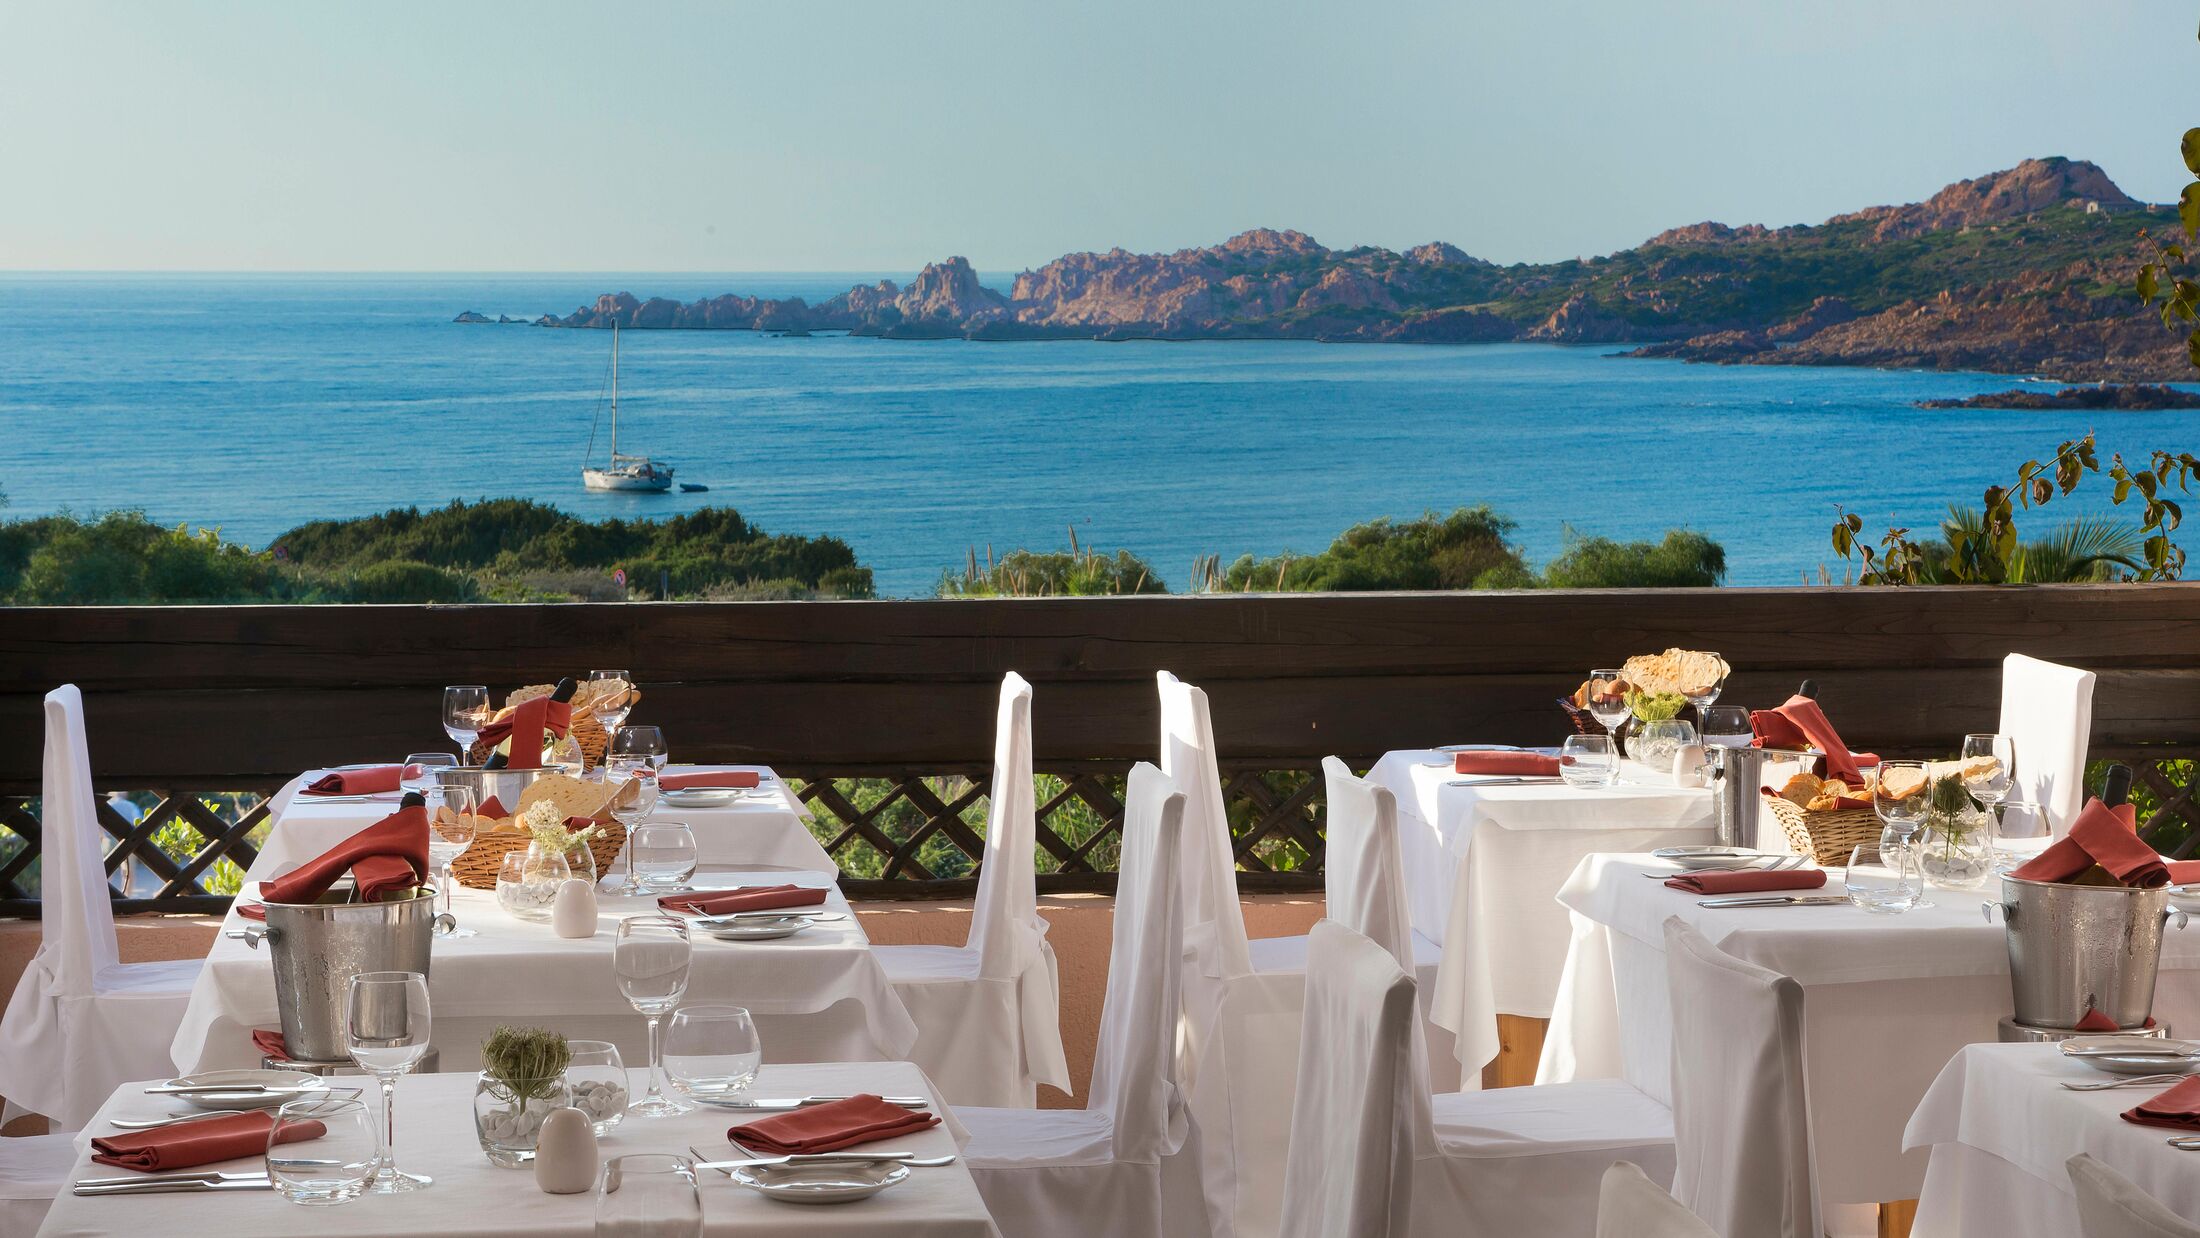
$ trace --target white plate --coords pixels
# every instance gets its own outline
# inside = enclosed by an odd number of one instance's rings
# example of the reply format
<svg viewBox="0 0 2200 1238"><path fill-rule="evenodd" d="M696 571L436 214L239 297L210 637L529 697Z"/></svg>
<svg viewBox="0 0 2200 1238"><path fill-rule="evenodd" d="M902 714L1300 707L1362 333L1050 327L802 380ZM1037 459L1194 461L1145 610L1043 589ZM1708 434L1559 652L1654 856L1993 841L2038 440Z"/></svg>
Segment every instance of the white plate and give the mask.
<svg viewBox="0 0 2200 1238"><path fill-rule="evenodd" d="M719 788L692 788L666 791L660 794L660 801L672 807L717 807L733 804L744 797L743 789Z"/></svg>
<svg viewBox="0 0 2200 1238"><path fill-rule="evenodd" d="M1764 853L1737 848L1716 846L1684 846L1658 849L1652 852L1653 857L1676 864L1686 870L1693 871L1705 869L1731 869L1753 866L1756 862L1768 858Z"/></svg>
<svg viewBox="0 0 2200 1238"><path fill-rule="evenodd" d="M2069 1038L2059 1044L2061 1052L2075 1061L2107 1073L2123 1075L2168 1074L2189 1074L2200 1069L2200 1044L2193 1041L2104 1034Z"/></svg>
<svg viewBox="0 0 2200 1238"><path fill-rule="evenodd" d="M2168 887L2168 901L2172 907L2192 915L2200 915L2200 885L2180 885Z"/></svg>
<svg viewBox="0 0 2200 1238"><path fill-rule="evenodd" d="M200 1086L212 1084L256 1084L272 1087L295 1087L313 1090L325 1090L328 1085L322 1078L301 1072L249 1069L200 1072L167 1080L169 1086ZM202 1109L239 1111L272 1108L301 1097L301 1093L286 1092L270 1093L239 1091L235 1092L197 1093L172 1098Z"/></svg>
<svg viewBox="0 0 2200 1238"><path fill-rule="evenodd" d="M802 916L788 916L775 919L756 919L709 926L705 930L709 935L720 940L735 941L765 941L789 937L810 926L811 920Z"/></svg>
<svg viewBox="0 0 2200 1238"><path fill-rule="evenodd" d="M807 1162L798 1164L732 1169L733 1180L766 1196L784 1202L808 1204L834 1204L866 1199L909 1178L910 1168L897 1163Z"/></svg>

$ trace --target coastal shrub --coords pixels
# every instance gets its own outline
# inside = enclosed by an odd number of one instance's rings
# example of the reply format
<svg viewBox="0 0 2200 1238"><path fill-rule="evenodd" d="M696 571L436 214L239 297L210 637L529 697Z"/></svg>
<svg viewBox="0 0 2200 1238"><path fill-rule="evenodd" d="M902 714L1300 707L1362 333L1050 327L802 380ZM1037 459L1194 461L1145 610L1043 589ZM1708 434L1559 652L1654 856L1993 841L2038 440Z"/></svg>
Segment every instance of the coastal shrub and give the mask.
<svg viewBox="0 0 2200 1238"><path fill-rule="evenodd" d="M1604 537L1571 539L1562 554L1545 567L1544 581L1553 588L1715 587L1722 582L1726 571L1723 547L1697 531L1669 529L1659 542L1618 542Z"/></svg>
<svg viewBox="0 0 2200 1238"><path fill-rule="evenodd" d="M352 576L345 591L347 601L361 603L453 603L477 600L481 594L480 586L472 579L459 573L416 561L399 560L368 565Z"/></svg>
<svg viewBox="0 0 2200 1238"><path fill-rule="evenodd" d="M1094 596L1167 593L1166 587L1148 564L1125 550L1106 554L1079 546L1072 531L1070 550L1057 552L1013 551L995 561L989 548L985 562L981 565L973 548L962 571L945 572L936 592L943 598Z"/></svg>
<svg viewBox="0 0 2200 1238"><path fill-rule="evenodd" d="M161 526L140 512L125 510L87 521L65 515L7 525L9 557L21 562L7 591L7 601L35 605L206 603L293 599L300 590L266 556L222 539L217 530Z"/></svg>
<svg viewBox="0 0 2200 1238"><path fill-rule="evenodd" d="M1518 524L1484 504L1439 516L1432 511L1413 521L1397 522L1385 517L1350 527L1319 555L1242 556L1213 584L1225 591L1288 591L1459 590L1477 587L1477 581L1493 571L1502 579L1515 579L1526 571L1521 551L1507 540Z"/></svg>

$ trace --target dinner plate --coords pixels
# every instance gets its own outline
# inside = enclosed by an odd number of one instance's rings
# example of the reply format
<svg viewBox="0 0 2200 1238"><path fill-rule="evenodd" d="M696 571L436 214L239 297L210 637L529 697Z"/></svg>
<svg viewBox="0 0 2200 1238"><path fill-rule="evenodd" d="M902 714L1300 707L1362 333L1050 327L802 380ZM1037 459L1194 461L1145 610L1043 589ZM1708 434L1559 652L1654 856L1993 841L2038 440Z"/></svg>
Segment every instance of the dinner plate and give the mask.
<svg viewBox="0 0 2200 1238"><path fill-rule="evenodd" d="M261 1085L266 1087L324 1090L329 1086L322 1078L301 1072L251 1069L206 1071L167 1080L168 1086L199 1086L215 1084ZM274 1092L237 1091L189 1094L173 1098L202 1109L239 1111L272 1108L301 1097L299 1092Z"/></svg>
<svg viewBox="0 0 2200 1238"><path fill-rule="evenodd" d="M785 1202L807 1204L836 1204L866 1199L909 1178L910 1168L896 1163L829 1162L810 1162L795 1164L732 1169L733 1180L768 1197Z"/></svg>
<svg viewBox="0 0 2200 1238"><path fill-rule="evenodd" d="M2189 1074L2200 1070L2200 1043L2182 1040L2144 1038L2125 1035L2078 1036L2061 1042L2061 1051L2073 1060L2110 1074L2127 1075L2163 1074Z"/></svg>
<svg viewBox="0 0 2200 1238"><path fill-rule="evenodd" d="M660 794L660 801L672 807L717 807L733 804L744 797L743 789L725 788L692 788L665 791Z"/></svg>
<svg viewBox="0 0 2200 1238"><path fill-rule="evenodd" d="M757 941L774 940L789 937L810 926L811 921L807 916L791 915L768 919L750 919L713 925L705 929L709 935L720 940L735 941Z"/></svg>
<svg viewBox="0 0 2200 1238"><path fill-rule="evenodd" d="M2168 888L2168 900L2171 906L2190 915L2200 915L2200 885L2176 885Z"/></svg>
<svg viewBox="0 0 2200 1238"><path fill-rule="evenodd" d="M1754 865L1757 861L1769 858L1764 853L1732 847L1714 846L1682 846L1658 849L1652 852L1653 857L1676 864L1689 871L1709 869L1732 869Z"/></svg>

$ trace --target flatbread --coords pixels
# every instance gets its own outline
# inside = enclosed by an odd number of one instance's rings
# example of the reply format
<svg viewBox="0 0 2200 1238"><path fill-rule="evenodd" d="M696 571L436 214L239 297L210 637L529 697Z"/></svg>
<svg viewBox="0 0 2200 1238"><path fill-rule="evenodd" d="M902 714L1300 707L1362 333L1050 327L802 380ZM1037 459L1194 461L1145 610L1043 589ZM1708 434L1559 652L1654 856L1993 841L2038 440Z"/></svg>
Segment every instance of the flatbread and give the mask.
<svg viewBox="0 0 2200 1238"><path fill-rule="evenodd" d="M576 817L598 820L608 807L613 789L600 782L591 782L565 774L545 774L540 776L521 793L515 814L522 818L533 805L547 800L556 803L564 817Z"/></svg>
<svg viewBox="0 0 2200 1238"><path fill-rule="evenodd" d="M1620 670L1627 682L1646 693L1671 692L1686 695L1699 695L1722 683L1731 669L1721 656L1715 653L1670 648L1658 655L1638 655L1627 660Z"/></svg>

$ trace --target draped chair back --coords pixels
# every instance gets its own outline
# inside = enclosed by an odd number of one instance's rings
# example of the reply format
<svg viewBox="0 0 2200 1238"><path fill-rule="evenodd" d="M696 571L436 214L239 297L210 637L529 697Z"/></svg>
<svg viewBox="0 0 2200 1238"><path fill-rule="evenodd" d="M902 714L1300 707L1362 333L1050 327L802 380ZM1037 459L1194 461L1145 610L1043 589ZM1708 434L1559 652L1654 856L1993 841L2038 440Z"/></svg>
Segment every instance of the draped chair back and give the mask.
<svg viewBox="0 0 2200 1238"><path fill-rule="evenodd" d="M1409 1065L1416 1050L1411 1035L1418 1017L1413 979L1384 947L1339 923L1325 918L1314 926L1309 947L1299 1065L1283 1189L1281 1238L1386 1238L1406 1232L1416 1151L1414 1077Z"/></svg>
<svg viewBox="0 0 2200 1238"><path fill-rule="evenodd" d="M1242 911L1237 898L1234 852L1222 792L1218 758L1206 694L1165 671L1158 673L1161 723L1161 768L1187 796L1182 832L1183 860L1181 871L1187 950L1192 960L1209 976L1226 978L1250 974L1251 968Z"/></svg>
<svg viewBox="0 0 2200 1238"><path fill-rule="evenodd" d="M2091 672L2019 654L2009 654L2004 660L1999 732L2011 740L2014 751L2014 800L2028 800L2044 809L2057 837L2066 833L2085 803L2084 771L2089 744L2095 674Z"/></svg>
<svg viewBox="0 0 2200 1238"><path fill-rule="evenodd" d="M1187 1129L1185 1102L1176 1084L1175 1049L1180 1008L1180 968L1183 946L1181 901L1178 891L1184 795L1156 766L1140 761L1128 777L1108 980L1089 1093L1089 1106L1111 1114L1116 1159L1151 1164L1179 1150Z"/></svg>

